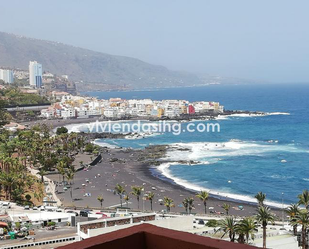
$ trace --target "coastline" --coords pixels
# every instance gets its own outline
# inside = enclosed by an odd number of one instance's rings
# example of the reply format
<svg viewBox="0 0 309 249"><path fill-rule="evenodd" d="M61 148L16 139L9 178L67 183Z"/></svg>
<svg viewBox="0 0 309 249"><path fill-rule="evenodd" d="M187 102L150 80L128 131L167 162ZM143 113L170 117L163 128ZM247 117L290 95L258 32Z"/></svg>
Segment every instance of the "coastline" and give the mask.
<svg viewBox="0 0 309 249"><path fill-rule="evenodd" d="M182 200L186 197L195 196L197 191L178 184L174 180L165 177L162 173L158 172L158 169L148 164L138 162L138 158L141 150L127 150L131 151L133 156L127 161L128 165L122 168L125 171L121 175L121 181L117 182L115 178L113 182L114 186L112 187L108 183L110 193L117 183L127 182L129 177L131 185L145 185L142 183L148 183L156 188L159 186L164 187L172 196L168 196L175 200L176 207L174 211L179 212L184 212L183 208L176 206L181 204ZM224 202L229 204L234 208L230 210L232 215L250 215L254 214L256 207L255 203L222 196L211 193L207 206L210 207L214 207L214 210L218 212L223 212L225 211L220 207ZM95 119L88 119L86 120L74 120L75 122L71 120L54 120L51 124L49 119L44 122L55 128L59 126L87 123L97 120ZM116 159L119 155L120 166L123 154L118 152L124 150L120 148L107 148L101 147L110 155L115 155ZM57 190L58 196L63 202L65 206L69 206L73 203L66 200L70 198L58 188ZM117 163L105 162L104 164L100 163L89 170L97 169L103 166L106 170L108 164L111 171L115 168ZM109 207L118 203L119 203L118 196L112 195L109 200L105 199ZM203 207L199 201L195 198L196 211L199 213L203 213ZM88 203L84 207L91 205L93 207L99 207L96 198ZM81 171L78 176L80 180L87 177L82 174L86 171ZM155 207L156 212L164 209L164 206ZM245 210L237 210L237 206L243 206ZM74 206L79 206L79 203L74 201ZM279 210L279 207L271 207L275 210ZM106 161L106 154L102 154L103 157ZM53 175L57 178L52 180L57 180L59 176ZM79 189L76 185L72 188ZM101 170L101 176L105 173ZM134 200L132 200L132 204L134 207ZM126 191L130 192L130 188ZM55 178L49 175L48 177ZM146 190L151 192L151 189ZM83 206L83 201L80 205ZM163 193L161 196L163 199Z"/></svg>

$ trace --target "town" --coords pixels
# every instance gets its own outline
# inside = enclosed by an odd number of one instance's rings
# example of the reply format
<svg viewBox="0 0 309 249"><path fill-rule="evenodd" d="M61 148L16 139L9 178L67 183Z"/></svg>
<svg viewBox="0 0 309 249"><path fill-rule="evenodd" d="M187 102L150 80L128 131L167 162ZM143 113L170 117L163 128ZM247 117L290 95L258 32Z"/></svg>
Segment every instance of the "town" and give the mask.
<svg viewBox="0 0 309 249"><path fill-rule="evenodd" d="M25 71L5 69L0 69L0 79L9 86L15 82L24 82L18 88L25 93L38 94L46 97L53 103L49 107L41 110L41 117L48 119L53 119L58 118L62 119L87 118L97 116L103 116L107 118L115 119L140 117L145 118L149 117L164 118L170 118L179 117L183 115L201 115L212 114L217 115L224 112L224 107L219 102L203 101L190 102L186 100L162 100L158 101L149 99L133 99L127 100L119 98L111 98L108 100L104 100L91 97L81 96L76 94L75 84L69 81L68 76L64 75L58 77L49 72L43 73L42 64L35 61L29 61L29 72Z"/></svg>

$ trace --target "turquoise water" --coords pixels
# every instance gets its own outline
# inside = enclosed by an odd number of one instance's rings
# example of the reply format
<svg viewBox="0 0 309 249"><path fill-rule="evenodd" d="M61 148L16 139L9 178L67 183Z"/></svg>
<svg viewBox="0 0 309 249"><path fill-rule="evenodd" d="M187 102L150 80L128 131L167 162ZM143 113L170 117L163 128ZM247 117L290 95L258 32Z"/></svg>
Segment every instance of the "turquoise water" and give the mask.
<svg viewBox="0 0 309 249"><path fill-rule="evenodd" d="M221 127L221 133L183 133L177 136L170 133L166 133L141 139L104 140L104 142L124 147L142 148L150 144L176 144L180 147L189 147L191 151L168 153L169 159L173 160L184 159L197 160L204 163L197 165L170 165L164 169L165 173L179 183L188 187L192 184L196 187L202 187L231 196L236 195L247 200L259 191L265 192L269 200L280 203L283 195L284 202L288 204L297 201L296 196L304 189L309 188L309 137L308 133L309 123L309 85L293 84L295 85L267 85L243 86L239 85L227 86L215 85L211 86L188 88L166 89L155 91L111 92L100 93L96 92L87 94L101 98L119 97L127 99L133 98L169 99L184 99L192 101L204 100L209 101L219 101L228 109L248 110L269 112L275 114L262 117L229 117L223 120L218 120ZM274 115L278 112L290 115Z"/></svg>

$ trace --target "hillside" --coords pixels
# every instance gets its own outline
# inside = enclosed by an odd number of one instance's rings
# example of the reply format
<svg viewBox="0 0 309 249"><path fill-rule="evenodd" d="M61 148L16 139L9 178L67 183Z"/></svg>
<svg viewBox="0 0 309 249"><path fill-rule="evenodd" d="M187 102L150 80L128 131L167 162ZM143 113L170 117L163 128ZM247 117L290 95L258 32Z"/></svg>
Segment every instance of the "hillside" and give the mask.
<svg viewBox="0 0 309 249"><path fill-rule="evenodd" d="M11 34L0 32L0 67L7 67L24 69L28 70L28 64L30 60L35 60L43 64L43 70L47 71L60 75L64 74L68 75L71 80L83 82L78 85L80 90L96 90L118 88L124 87L127 88L136 88L166 87L202 84L203 83L200 78L193 74L182 72L171 71L164 67L150 64L137 59L127 57L111 55L80 48L60 43L28 38Z"/></svg>

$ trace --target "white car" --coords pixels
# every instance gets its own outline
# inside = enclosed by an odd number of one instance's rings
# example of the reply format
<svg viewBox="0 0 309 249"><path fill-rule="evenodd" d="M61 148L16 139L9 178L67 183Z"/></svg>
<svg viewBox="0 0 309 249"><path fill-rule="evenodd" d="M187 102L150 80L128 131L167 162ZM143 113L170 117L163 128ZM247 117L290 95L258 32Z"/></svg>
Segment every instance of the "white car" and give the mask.
<svg viewBox="0 0 309 249"><path fill-rule="evenodd" d="M6 209L7 208L11 208L10 202L2 202L2 208Z"/></svg>

